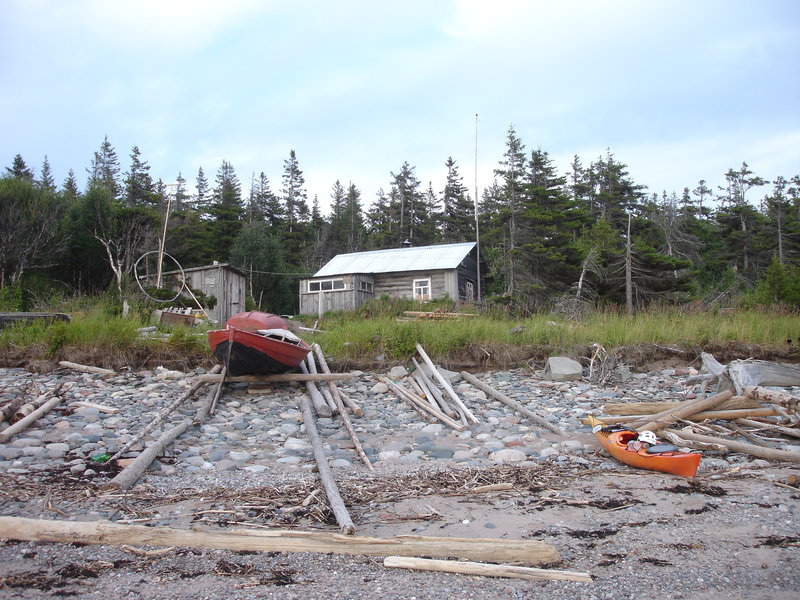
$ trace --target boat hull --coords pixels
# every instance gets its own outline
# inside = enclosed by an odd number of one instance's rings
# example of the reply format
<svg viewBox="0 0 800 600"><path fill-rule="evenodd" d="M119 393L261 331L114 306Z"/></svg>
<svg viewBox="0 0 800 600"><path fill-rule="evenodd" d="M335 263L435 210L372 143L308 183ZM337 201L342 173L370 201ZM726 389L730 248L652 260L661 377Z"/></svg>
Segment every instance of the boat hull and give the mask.
<svg viewBox="0 0 800 600"><path fill-rule="evenodd" d="M625 429L617 431L605 432L601 430L595 431L595 435L605 450L619 461L635 467L668 473L686 477L695 477L702 456L697 453L669 452L654 454L648 454L644 448L636 451L627 449L627 442L636 438L637 434L634 430ZM591 418L591 425L605 425L598 420Z"/></svg>
<svg viewBox="0 0 800 600"><path fill-rule="evenodd" d="M226 322L226 329L216 330L208 332L209 344L218 360L227 367L229 376L248 375L265 375L285 372L296 368L305 358L311 349L306 342L296 337L293 341L289 337L281 339L274 335L268 336L263 334L264 330L280 331L288 329L281 318L274 315L254 312L237 314Z"/></svg>

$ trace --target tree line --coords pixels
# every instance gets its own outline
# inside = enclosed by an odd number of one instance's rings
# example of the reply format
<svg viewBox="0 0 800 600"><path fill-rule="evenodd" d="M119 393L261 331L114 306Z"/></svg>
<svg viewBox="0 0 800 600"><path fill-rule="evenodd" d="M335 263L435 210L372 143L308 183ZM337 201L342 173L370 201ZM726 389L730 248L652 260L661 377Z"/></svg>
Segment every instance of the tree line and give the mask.
<svg viewBox="0 0 800 600"><path fill-rule="evenodd" d="M227 261L249 273L250 294L260 307L275 312L292 312L297 306L297 279L311 274L336 254L397 247L407 240L415 246L471 241L480 233L484 300L518 313L556 307L569 311L611 303L628 306L629 312L652 304L697 301L720 304L742 296L764 304L779 302L800 307L800 175L766 181L743 163L724 174L724 185L713 190L703 179L679 192L649 193L644 185L634 182L623 164L610 151L585 165L576 154L567 173L560 173L548 153L540 148L528 150L511 125L490 186L482 191L477 210L455 160L447 157L444 189L422 184L410 163L404 162L366 208L361 190L353 183L334 182L330 192L330 212L323 216L317 196L310 203L297 153L291 149L277 187L262 171L243 186L232 164L223 160L211 182L201 166L195 175L192 194L182 172L170 184L154 179L137 145L130 150L128 170L123 171L116 150L106 137L92 157L83 191L71 169L61 186L56 184L46 155L37 174L18 154L0 178L0 306L22 306L27 298L58 291L93 295L110 289L123 293L142 254L157 249L165 231L166 250L183 268Z"/></svg>

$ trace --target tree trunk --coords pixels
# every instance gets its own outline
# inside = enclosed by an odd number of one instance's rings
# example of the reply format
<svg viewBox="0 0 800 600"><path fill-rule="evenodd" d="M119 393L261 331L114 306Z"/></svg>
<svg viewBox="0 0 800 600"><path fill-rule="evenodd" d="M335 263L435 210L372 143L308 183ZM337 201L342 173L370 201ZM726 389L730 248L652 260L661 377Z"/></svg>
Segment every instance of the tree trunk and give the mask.
<svg viewBox="0 0 800 600"><path fill-rule="evenodd" d="M499 539L404 536L382 538L290 530L257 529L211 530L200 531L137 525L126 525L102 521L87 522L43 520L14 517L0 517L0 538L7 539L84 544L171 546L269 552L308 552L381 556L430 556L440 558L459 558L474 561L492 561L523 565L547 565L560 563L560 557L555 547L547 543L530 540L503 540Z"/></svg>

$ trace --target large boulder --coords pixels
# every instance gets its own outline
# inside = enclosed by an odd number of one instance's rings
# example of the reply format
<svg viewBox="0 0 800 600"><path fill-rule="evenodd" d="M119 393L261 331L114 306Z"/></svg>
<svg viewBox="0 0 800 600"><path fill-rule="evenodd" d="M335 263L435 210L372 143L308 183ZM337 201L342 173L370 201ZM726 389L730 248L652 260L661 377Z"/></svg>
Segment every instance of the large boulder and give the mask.
<svg viewBox="0 0 800 600"><path fill-rule="evenodd" d="M547 362L544 372L544 378L554 381L566 381L577 380L581 378L583 374L583 369L581 364L574 360L566 357L550 357Z"/></svg>

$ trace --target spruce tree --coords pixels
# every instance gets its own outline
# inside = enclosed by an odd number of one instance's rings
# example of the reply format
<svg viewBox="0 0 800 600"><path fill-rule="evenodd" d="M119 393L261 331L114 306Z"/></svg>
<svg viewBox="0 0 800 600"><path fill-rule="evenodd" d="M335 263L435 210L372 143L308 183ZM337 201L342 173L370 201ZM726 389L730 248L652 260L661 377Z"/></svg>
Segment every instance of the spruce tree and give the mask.
<svg viewBox="0 0 800 600"><path fill-rule="evenodd" d="M89 175L87 188L102 188L107 190L114 199L119 198L120 194L119 174L120 168L116 152L106 136L98 152L95 152L90 168L87 170Z"/></svg>
<svg viewBox="0 0 800 600"><path fill-rule="evenodd" d="M210 211L210 215L212 219L210 246L216 260L223 261L227 260L232 245L243 225L244 209L241 197L241 186L233 166L224 159L216 175L216 184L213 190Z"/></svg>
<svg viewBox="0 0 800 600"><path fill-rule="evenodd" d="M448 157L446 162L447 172L445 187L442 193L442 238L445 243L452 243L472 241L475 239L475 212L474 205L467 192L467 188L464 184L456 163L452 157Z"/></svg>
<svg viewBox="0 0 800 600"><path fill-rule="evenodd" d="M36 184L42 189L52 194L56 192L56 185L53 177L51 167L47 155L45 155L42 166L39 178L36 180Z"/></svg>
<svg viewBox="0 0 800 600"><path fill-rule="evenodd" d="M16 178L22 180L33 182L34 178L34 172L28 167L23 158L19 153L14 158L11 167L6 167L6 177Z"/></svg>

